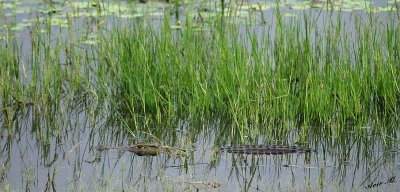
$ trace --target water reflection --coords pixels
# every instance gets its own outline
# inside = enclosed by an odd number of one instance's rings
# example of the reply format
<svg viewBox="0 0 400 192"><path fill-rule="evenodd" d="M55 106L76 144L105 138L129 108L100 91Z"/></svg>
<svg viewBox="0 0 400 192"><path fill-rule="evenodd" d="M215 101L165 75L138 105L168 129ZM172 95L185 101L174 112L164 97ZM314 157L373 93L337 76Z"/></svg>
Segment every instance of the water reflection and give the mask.
<svg viewBox="0 0 400 192"><path fill-rule="evenodd" d="M399 155L398 157L396 133L381 135L372 134L366 135L349 134L336 140L321 140L322 135L313 135L306 141L318 148L318 153L275 155L254 155L232 154L215 150L223 143L229 143L230 134L219 132L225 129L221 120L198 123L191 123L187 120L177 121L168 126L175 127L177 139L171 140L169 130L153 134L137 132L134 138L128 131L115 125L111 127L106 118L92 118L96 121L89 121L88 114L79 110L71 110L59 117L58 121L51 122L41 118L36 118L35 108L26 108L17 113L11 122L12 128L7 127L6 113L2 113L1 123L3 127L3 137L1 141L1 172L0 177L3 191L17 191L96 190L144 190L148 191L181 190L211 190L216 189L224 191L278 191L295 190L299 191L310 190L335 191L339 190L350 191L357 190L362 191L368 189L382 191L394 190L397 186ZM172 146L185 147L190 151L181 155L138 156L132 153L113 150L100 152L94 148L102 143L111 146L125 146L143 140L154 141L155 137L161 138L161 142ZM257 138L249 139L258 142L265 142L267 132ZM193 126L204 126L204 131L192 132ZM268 142L277 142L285 140L278 135ZM393 123L385 126L397 126ZM153 130L160 130L161 125ZM291 138L298 137L292 133ZM47 126L59 128L44 128ZM227 127L232 126L226 123Z"/></svg>
<svg viewBox="0 0 400 192"><path fill-rule="evenodd" d="M0 111L0 175L1 191L105 191L114 190L137 191L178 191L191 190L252 191L361 191L369 189L375 191L394 191L400 187L398 183L399 163L397 130L399 122L390 120L386 122L370 122L360 125L312 125L314 128L305 128L300 121L266 121L257 125L249 123L241 126L219 117L208 119L175 119L157 124L146 118L141 122L121 122L125 117L116 116L109 106L97 102L90 93L71 93L65 98L61 90L57 90L60 97L44 98L42 103L9 104L0 97L1 106ZM318 149L318 153L275 155L254 155L232 154L219 151L218 147L237 144L243 142L247 144L263 144L268 143L290 145L299 144ZM115 147L125 146L142 141L158 142L171 146L188 149L188 153L177 155L162 154L154 157L138 156L132 153L113 150L100 152L94 148L100 145ZM96 17L87 22L88 30L94 32L103 20ZM16 17L17 21L22 20L25 16ZM239 129L244 131L240 133L234 132ZM339 126L341 132L334 131ZM75 92L85 92L80 89ZM63 98L61 101L53 98ZM68 59L61 56L63 61ZM351 131L365 129L357 132Z"/></svg>

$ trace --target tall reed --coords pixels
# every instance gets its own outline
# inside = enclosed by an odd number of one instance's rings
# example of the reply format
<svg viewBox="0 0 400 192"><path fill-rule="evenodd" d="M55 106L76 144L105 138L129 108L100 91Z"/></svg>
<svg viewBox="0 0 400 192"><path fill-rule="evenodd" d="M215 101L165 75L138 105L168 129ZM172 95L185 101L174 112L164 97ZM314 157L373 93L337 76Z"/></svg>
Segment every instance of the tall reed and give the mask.
<svg viewBox="0 0 400 192"><path fill-rule="evenodd" d="M159 27L148 23L137 22L127 27L114 26L109 32L104 32L99 47L99 65L109 65L117 82L115 96L122 105L129 111L133 118L139 114L153 116L159 120L175 116L186 117L205 116L210 117L215 115L230 119L245 128L250 122L259 123L266 119L297 120L306 124L313 122L327 123L338 122L367 122L372 116L377 118L398 117L399 83L399 54L398 45L394 43L399 36L399 30L395 19L390 17L385 25L372 19L378 19L378 15L369 15L370 19L364 20L361 16L353 15L354 22L343 20L340 12L335 16L326 14L320 22L316 16L305 14L297 20L289 20L283 17L281 12L277 9L274 23L259 29L249 27L245 29L216 20L217 24L197 30L189 15L182 30L172 30L168 18ZM325 23L322 27L315 23Z"/></svg>

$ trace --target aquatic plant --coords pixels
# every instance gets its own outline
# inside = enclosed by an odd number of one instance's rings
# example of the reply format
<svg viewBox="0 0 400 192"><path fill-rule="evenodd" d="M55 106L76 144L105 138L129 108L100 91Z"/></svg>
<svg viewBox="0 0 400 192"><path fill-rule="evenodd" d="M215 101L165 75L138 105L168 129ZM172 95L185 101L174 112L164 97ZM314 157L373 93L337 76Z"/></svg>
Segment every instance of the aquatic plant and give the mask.
<svg viewBox="0 0 400 192"><path fill-rule="evenodd" d="M115 81L115 96L134 118L139 114L154 116L158 120L175 116L186 117L215 115L230 119L238 124L245 126L251 122L256 124L269 119L294 119L304 123L317 122L329 124L335 122L366 122L372 117L386 118L398 116L399 83L399 52L398 45L394 43L399 37L399 30L395 23L395 15L391 15L385 25L375 21L378 17L374 14L368 15L368 21L360 18L365 16L351 15L355 23L346 23L341 16L329 15L323 18L304 13L299 20L283 18L278 8L271 26L246 28L224 23L204 27L202 31L197 30L189 15L185 23L179 31L171 29L168 18L157 30L151 24L138 22L128 27L114 27L108 32L103 32L99 45L99 65L108 66ZM326 23L322 27L316 23Z"/></svg>
<svg viewBox="0 0 400 192"><path fill-rule="evenodd" d="M236 125L229 130L232 135L238 135L242 138L249 132L248 128L261 126L276 122L290 120L295 121L300 127L315 124L325 125L353 123L363 125L370 121L399 117L399 48L397 43L399 35L397 7L385 13L355 13L351 14L323 10L297 13L296 17L286 17L288 10L276 8L272 18L264 18L260 25L259 20L249 20L246 25L232 23L220 12L216 11L217 17L209 17L207 22L198 17L200 12L186 11L181 23L166 16L163 20L140 19L124 20L117 18L107 20L98 17L76 20L68 14L62 25L55 27L52 18L37 18L36 23L32 25L29 39L30 53L20 54L24 46L13 33L12 25L1 30L8 33L1 41L1 99L3 110L10 111L13 104L33 104L42 117L64 112L63 101L69 105L86 105L93 117L103 109L115 115L128 128L138 129L140 122L156 121L161 122L183 119L222 118ZM85 30L75 29L74 23L90 23ZM345 126L337 126L334 132L344 131ZM384 21L379 20L381 14L385 14ZM343 20L344 16L352 19ZM55 125L57 118L52 120Z"/></svg>

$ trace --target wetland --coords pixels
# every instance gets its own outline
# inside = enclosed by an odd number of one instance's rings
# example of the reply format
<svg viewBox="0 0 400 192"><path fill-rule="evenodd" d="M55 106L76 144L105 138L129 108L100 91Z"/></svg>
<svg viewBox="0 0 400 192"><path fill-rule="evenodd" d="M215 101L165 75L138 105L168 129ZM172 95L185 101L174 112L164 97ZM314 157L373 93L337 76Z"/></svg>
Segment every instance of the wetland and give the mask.
<svg viewBox="0 0 400 192"><path fill-rule="evenodd" d="M0 0L0 191L369 191L395 191L400 188L398 177L400 166L399 150L400 94L400 5L397 1L299 0L274 1L268 0L177 0L173 1L89 0Z"/></svg>

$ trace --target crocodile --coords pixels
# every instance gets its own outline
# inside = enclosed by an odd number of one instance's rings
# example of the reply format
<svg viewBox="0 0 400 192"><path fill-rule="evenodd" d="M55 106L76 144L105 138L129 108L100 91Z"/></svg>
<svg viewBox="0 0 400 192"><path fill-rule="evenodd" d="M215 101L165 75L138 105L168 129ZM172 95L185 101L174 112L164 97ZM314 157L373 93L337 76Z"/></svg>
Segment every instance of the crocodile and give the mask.
<svg viewBox="0 0 400 192"><path fill-rule="evenodd" d="M268 155L290 154L293 153L305 153L316 152L316 150L310 148L306 148L297 146L275 145L270 145L262 144L260 145L247 145L233 146L229 146L221 147L220 150L229 153L242 154L263 155L263 154Z"/></svg>
<svg viewBox="0 0 400 192"><path fill-rule="evenodd" d="M269 155L287 154L296 153L305 153L316 152L316 150L310 148L306 148L297 146L275 145L270 145L263 144L259 145L251 145L229 146L222 147L218 150L225 152L239 154L264 155L262 154ZM187 150L174 147L163 145L156 143L152 143L142 142L132 145L125 146L119 147L108 147L101 145L97 146L96 149L101 152L107 150L113 150L130 152L134 153L139 156L156 156L162 153L167 153L169 154L178 152L178 154Z"/></svg>
<svg viewBox="0 0 400 192"><path fill-rule="evenodd" d="M96 150L100 151L100 152L108 150L116 150L122 152L131 152L139 156L156 156L160 154L161 153L171 153L175 151L179 151L181 152L186 150L178 148L177 148L159 144L160 143L158 143L141 142L133 145L124 146L120 147L107 147L102 145L96 146Z"/></svg>

